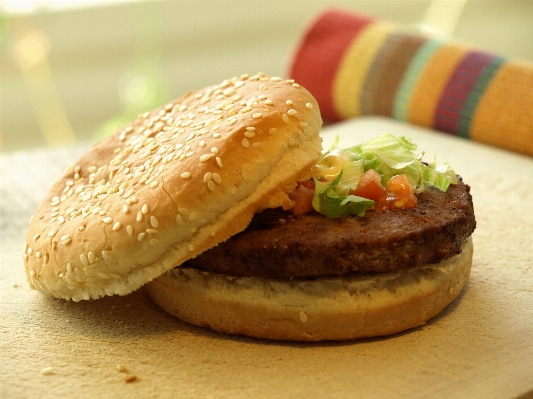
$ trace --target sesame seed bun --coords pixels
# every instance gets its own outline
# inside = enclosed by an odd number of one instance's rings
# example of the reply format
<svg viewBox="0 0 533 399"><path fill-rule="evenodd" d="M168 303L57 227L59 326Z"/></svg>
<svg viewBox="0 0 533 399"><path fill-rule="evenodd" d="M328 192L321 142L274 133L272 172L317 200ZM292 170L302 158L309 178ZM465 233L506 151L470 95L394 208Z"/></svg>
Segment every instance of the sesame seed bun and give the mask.
<svg viewBox="0 0 533 399"><path fill-rule="evenodd" d="M292 204L287 195L295 186L297 181L311 178L321 150L321 140L318 134L322 123L317 103L310 93L293 81L258 74L231 79L185 96L153 111L145 113L131 124L120 129L96 145L63 174L40 205L30 223L23 255L28 282L32 288L56 297L75 300L100 298L105 295L127 294L176 266L238 233L246 227L254 214L266 208L277 207L289 208Z"/></svg>
<svg viewBox="0 0 533 399"><path fill-rule="evenodd" d="M468 237L462 244L462 252L437 264L429 264L387 273L351 273L334 277L286 280L255 277L237 277L185 267L171 270L147 285L148 292L157 304L169 313L194 325L209 327L220 332L270 339L304 341L341 340L388 335L421 325L441 311L459 295L469 276L472 263L473 249L472 238Z"/></svg>

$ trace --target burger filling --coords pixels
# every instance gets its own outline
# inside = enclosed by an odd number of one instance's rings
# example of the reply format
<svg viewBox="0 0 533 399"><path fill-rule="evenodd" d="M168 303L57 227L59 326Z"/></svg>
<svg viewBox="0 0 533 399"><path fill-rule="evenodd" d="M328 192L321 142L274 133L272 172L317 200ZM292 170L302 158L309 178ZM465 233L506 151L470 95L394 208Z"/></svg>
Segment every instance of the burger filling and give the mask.
<svg viewBox="0 0 533 399"><path fill-rule="evenodd" d="M234 276L251 276L277 279L312 278L356 272L373 273L390 272L441 261L461 252L462 242L474 232L476 224L470 189L448 166L438 167L420 162L421 157L412 153L414 145L407 140L387 135L348 150L334 150L325 154L318 162L320 178L300 183L290 195L295 204L290 213L280 208L267 210L255 215L247 229L215 247L186 262L183 266Z"/></svg>
<svg viewBox="0 0 533 399"><path fill-rule="evenodd" d="M290 210L294 214L303 214L314 211L321 213L330 218L335 218L345 213L364 217L367 210L371 209L379 211L407 209L414 208L418 202L416 196L431 186L445 192L451 184L457 184L457 178L454 171L446 164L437 167L434 160L430 165L421 161L423 154L415 154L416 145L405 137L397 138L390 133L371 140L363 144L344 150L337 149L324 153L317 165L320 175L319 179L299 183L296 189L288 195L294 202L294 207Z"/></svg>

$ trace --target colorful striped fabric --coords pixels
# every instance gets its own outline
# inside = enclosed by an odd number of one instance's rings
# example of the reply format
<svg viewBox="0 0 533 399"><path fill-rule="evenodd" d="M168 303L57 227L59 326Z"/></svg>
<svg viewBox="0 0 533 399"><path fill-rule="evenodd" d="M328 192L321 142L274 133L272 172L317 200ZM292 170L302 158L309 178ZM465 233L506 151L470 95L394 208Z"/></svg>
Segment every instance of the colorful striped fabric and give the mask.
<svg viewBox="0 0 533 399"><path fill-rule="evenodd" d="M320 15L305 34L292 62L290 75L317 97L324 120L332 122L362 115L382 115L533 156L533 64L505 58L459 43L431 38L399 28L393 24L333 9Z"/></svg>

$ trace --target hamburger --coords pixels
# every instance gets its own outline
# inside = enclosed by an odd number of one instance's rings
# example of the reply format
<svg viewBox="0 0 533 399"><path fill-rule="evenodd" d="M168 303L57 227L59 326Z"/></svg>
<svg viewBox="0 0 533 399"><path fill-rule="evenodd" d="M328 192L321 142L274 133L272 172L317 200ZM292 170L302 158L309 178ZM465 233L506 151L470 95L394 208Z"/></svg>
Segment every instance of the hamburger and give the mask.
<svg viewBox="0 0 533 399"><path fill-rule="evenodd" d="M387 135L350 150L323 153L319 134L322 123L318 105L310 93L294 81L258 74L240 76L186 95L143 115L92 147L56 181L31 220L23 254L29 285L42 293L74 301L96 299L106 295L125 295L145 285L152 299L166 311L187 322L224 332L278 340L341 340L392 334L422 324L439 312L457 296L467 281L472 261L472 233L476 225L468 186L448 168L441 169L422 163L420 157L412 154L413 143ZM373 199L358 195L378 181L382 184L381 196ZM406 197L387 187L399 174L405 179L398 185L411 190ZM376 160L367 154L383 156Z"/></svg>

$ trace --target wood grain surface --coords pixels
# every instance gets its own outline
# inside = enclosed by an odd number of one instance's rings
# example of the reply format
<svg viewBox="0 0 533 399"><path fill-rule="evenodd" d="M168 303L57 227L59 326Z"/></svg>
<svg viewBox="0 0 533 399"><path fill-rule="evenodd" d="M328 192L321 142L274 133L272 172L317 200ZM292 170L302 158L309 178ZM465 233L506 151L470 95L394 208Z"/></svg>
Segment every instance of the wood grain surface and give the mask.
<svg viewBox="0 0 533 399"><path fill-rule="evenodd" d="M141 289L129 295L75 303L46 297L30 289L26 283L21 257L28 220L54 179L87 149L88 145L5 154L1 156L0 241L0 398L194 398L198 397L243 398L405 398L500 398L533 397L533 222L533 159L436 133L377 118L367 118L329 127L324 133L326 147L339 134L341 146L356 144L372 136L388 132L413 138L431 159L436 150L440 161L447 160L472 188L478 226L474 236L475 253L471 277L461 295L439 315L422 327L389 337L348 342L307 344L275 342L223 335L182 323L159 309Z"/></svg>

